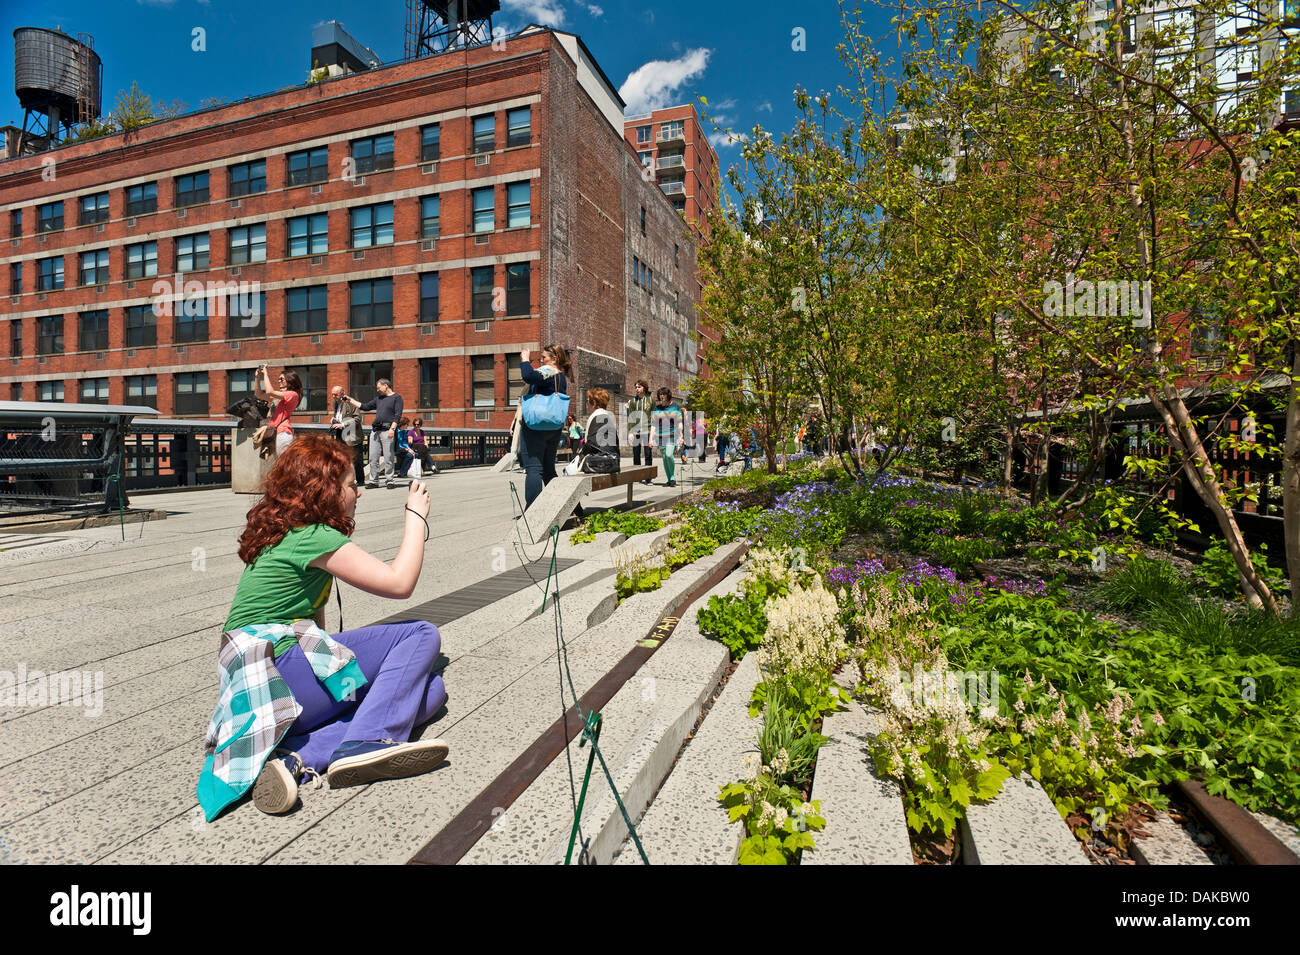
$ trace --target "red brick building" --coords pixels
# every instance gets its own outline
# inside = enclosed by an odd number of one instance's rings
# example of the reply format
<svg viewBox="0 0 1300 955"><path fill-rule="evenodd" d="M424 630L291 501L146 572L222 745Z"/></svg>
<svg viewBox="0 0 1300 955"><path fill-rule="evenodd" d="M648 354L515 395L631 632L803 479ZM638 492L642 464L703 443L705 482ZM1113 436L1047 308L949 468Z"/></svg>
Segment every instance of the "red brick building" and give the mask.
<svg viewBox="0 0 1300 955"><path fill-rule="evenodd" d="M678 211L683 214L697 236L701 235L707 213L716 208L719 172L718 155L709 142L693 104L689 103L625 117L625 134L628 142L637 150L640 161Z"/></svg>
<svg viewBox="0 0 1300 955"><path fill-rule="evenodd" d="M139 130L0 161L0 348L0 398L150 404L168 416L214 417L249 390L256 365L296 369L305 383L300 420L322 420L332 385L369 397L376 379L386 376L431 428L505 428L520 390L517 353L555 341L571 349L579 388L600 385L623 393L637 377L676 384L694 372L695 248L691 233L655 182L642 179L637 155L623 137L623 103L578 36L534 27L506 41L332 78L147 125Z"/></svg>

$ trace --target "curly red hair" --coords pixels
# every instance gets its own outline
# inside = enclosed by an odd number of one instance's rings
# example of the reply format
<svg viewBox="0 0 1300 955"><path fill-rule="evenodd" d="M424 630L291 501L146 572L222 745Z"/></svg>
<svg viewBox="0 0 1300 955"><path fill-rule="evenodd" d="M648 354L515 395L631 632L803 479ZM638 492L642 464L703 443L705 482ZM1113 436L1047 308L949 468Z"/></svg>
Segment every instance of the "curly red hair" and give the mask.
<svg viewBox="0 0 1300 955"><path fill-rule="evenodd" d="M296 438L278 458L266 478L264 496L247 514L247 524L239 540L239 555L245 564L251 564L264 549L279 543L292 529L323 523L350 537L356 523L346 515L340 491L347 476L354 470L352 450L334 439L317 435L304 435Z"/></svg>

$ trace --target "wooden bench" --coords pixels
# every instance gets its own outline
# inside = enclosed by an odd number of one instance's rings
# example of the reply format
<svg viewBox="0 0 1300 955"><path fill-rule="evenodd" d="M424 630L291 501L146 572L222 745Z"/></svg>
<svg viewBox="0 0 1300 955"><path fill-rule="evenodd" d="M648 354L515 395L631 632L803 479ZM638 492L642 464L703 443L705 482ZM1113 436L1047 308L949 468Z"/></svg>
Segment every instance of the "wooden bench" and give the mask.
<svg viewBox="0 0 1300 955"><path fill-rule="evenodd" d="M624 469L614 474L597 474L587 475L592 478L591 492L627 485L627 503L632 505L634 485L639 481L652 479L657 474L657 468L653 465Z"/></svg>
<svg viewBox="0 0 1300 955"><path fill-rule="evenodd" d="M454 467L456 460L456 456L454 451L437 452L429 451L428 456L429 460L437 467L439 472L449 467Z"/></svg>

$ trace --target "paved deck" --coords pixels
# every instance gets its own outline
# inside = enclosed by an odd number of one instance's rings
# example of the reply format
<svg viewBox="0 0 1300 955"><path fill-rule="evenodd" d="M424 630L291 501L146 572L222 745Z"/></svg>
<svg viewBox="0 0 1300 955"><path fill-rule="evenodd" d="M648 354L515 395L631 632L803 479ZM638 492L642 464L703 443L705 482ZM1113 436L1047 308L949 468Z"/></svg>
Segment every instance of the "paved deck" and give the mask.
<svg viewBox="0 0 1300 955"><path fill-rule="evenodd" d="M22 675L26 693L54 670L86 681L77 705L0 705L0 862L403 862L474 794L477 782L502 767L534 737L533 726L558 716L551 616L537 617L543 574L529 564L543 557L543 545L503 545L513 525L511 480L522 494L522 474L477 469L446 472L429 480L433 501L423 574L412 599L399 603L342 587L344 620L350 629L389 619L429 618L442 629L450 701L444 714L421 731L455 740L450 764L424 778L306 795L298 809L285 817L265 817L245 802L210 825L202 821L192 792L202 760L202 738L216 698L215 649L241 571L235 545L252 499L221 488L142 496L140 503L169 511L167 520L126 525L126 542L116 525L50 535L29 535L0 546L0 681ZM575 635L609 613L609 561L569 556L559 577L566 594L565 625ZM364 491L358 506L355 542L383 559L392 559L400 542L405 489ZM637 499L669 501L713 474L711 464L694 472L679 467L677 488L637 486ZM589 509L622 504L626 491L618 487L583 499ZM573 672L577 680L603 675L604 658L595 656ZM630 601L618 610L632 632L643 616ZM326 622L337 628L337 609L331 599Z"/></svg>

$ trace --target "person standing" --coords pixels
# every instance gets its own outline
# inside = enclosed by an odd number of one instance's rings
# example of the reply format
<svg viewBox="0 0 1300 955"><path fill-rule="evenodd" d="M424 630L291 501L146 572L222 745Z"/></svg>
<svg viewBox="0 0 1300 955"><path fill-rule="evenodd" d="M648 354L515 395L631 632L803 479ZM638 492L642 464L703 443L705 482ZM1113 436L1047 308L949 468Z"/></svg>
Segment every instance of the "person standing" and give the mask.
<svg viewBox="0 0 1300 955"><path fill-rule="evenodd" d="M638 467L642 465L642 454L643 448L645 453L645 465L652 465L653 461L650 452L651 419L653 408L648 382L639 379L635 384L635 395L627 404L628 437L632 447L633 464ZM648 478L640 482L648 485L653 482Z"/></svg>
<svg viewBox="0 0 1300 955"><path fill-rule="evenodd" d="M719 471L727 465L726 456L729 444L729 434L727 431L727 418L724 416L718 425L715 437L715 444L718 457L717 469Z"/></svg>
<svg viewBox="0 0 1300 955"><path fill-rule="evenodd" d="M702 413L695 414L694 428L695 442L699 455L698 459L700 463L706 463L708 432L707 423Z"/></svg>
<svg viewBox="0 0 1300 955"><path fill-rule="evenodd" d="M347 399L360 411L375 411L375 417L372 423L369 442L369 455L371 468L370 479L366 487L374 488L378 486L380 473L386 474L386 488L394 488L394 450L398 423L402 417L403 405L402 397L393 390L388 379L379 379L376 384L376 396L363 404L352 398Z"/></svg>
<svg viewBox="0 0 1300 955"><path fill-rule="evenodd" d="M264 400L274 400L274 404L268 426L275 434L275 453L277 458L287 449L294 437L292 421L292 415L301 400L302 386L299 376L291 370L278 375L277 390L271 387L267 365L260 365L255 376L255 395Z"/></svg>
<svg viewBox="0 0 1300 955"><path fill-rule="evenodd" d="M656 393L656 406L652 414L652 420L667 480L666 487L675 487L675 454L682 417L682 411L673 399L671 391L666 387L660 387Z"/></svg>
<svg viewBox="0 0 1300 955"><path fill-rule="evenodd" d="M363 441L363 424L360 412L347 398L341 387L336 385L331 390L333 405L333 415L330 426L332 435L353 451L355 475L358 484L365 484L362 447Z"/></svg>
<svg viewBox="0 0 1300 955"><path fill-rule="evenodd" d="M543 489L556 475L555 460L564 429L560 425L547 429L533 429L521 418L518 425L521 432L519 459L526 473L525 484L525 508L529 507ZM557 393L567 395L567 377L571 367L566 350L560 346L552 344L542 350L542 367L534 369L530 362L531 352L527 349L520 353L520 372L522 379L529 387L523 398L524 403L536 396L548 396Z"/></svg>

